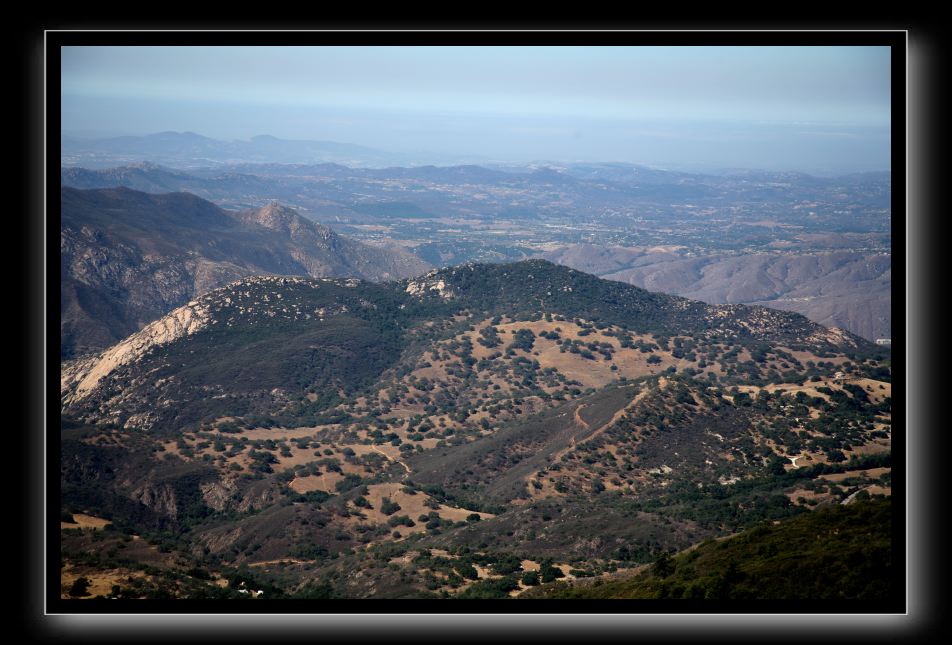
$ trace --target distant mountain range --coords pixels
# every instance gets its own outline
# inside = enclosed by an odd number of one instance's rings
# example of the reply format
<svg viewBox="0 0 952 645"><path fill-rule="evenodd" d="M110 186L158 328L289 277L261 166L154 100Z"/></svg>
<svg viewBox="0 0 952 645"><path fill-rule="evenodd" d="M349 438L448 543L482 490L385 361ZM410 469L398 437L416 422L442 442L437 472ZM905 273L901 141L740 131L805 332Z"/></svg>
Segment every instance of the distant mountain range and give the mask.
<svg viewBox="0 0 952 645"><path fill-rule="evenodd" d="M65 357L100 349L113 343L195 297L244 276L262 274L350 277L377 280L404 278L424 273L430 266L411 253L394 246L376 247L343 237L277 203L246 211L227 211L189 193L149 194L125 188L82 190L62 188L61 265L61 355Z"/></svg>
<svg viewBox="0 0 952 645"><path fill-rule="evenodd" d="M61 157L64 165L82 165L88 167L105 167L137 161L149 161L181 167L205 167L218 164L232 164L241 162L262 163L286 163L307 164L332 162L355 166L379 167L420 164L423 156L381 150L349 143L326 141L280 139L270 135L255 136L248 140L219 140L191 132L176 132L169 131L147 135L89 139L65 136L61 137ZM448 163L458 162L463 158L428 153L424 156L431 163L442 160Z"/></svg>
<svg viewBox="0 0 952 645"><path fill-rule="evenodd" d="M260 205L261 199L278 199L324 217L324 213L340 214L342 219L359 223L405 217L461 217L486 221L509 220L584 224L635 233L647 223L664 230L672 223L693 242L727 247L746 242L763 243L756 234L742 228L772 226L774 239L787 238L798 233L863 232L888 233L891 191L888 173L867 173L824 180L799 173L761 172L722 176L694 175L625 164L528 165L502 170L470 164L458 165L373 168L333 162L286 163L239 160L223 165L209 161L189 166L145 154L118 160L107 168L90 158L62 164L61 183L81 189L122 185L150 192L187 190L226 207Z"/></svg>

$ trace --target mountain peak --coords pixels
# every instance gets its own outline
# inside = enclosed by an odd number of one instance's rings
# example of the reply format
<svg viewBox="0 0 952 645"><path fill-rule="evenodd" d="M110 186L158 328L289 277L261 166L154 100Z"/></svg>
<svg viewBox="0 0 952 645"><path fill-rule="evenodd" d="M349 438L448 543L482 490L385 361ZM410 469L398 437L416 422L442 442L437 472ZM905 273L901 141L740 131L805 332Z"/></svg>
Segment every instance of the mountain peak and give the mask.
<svg viewBox="0 0 952 645"><path fill-rule="evenodd" d="M325 241L338 237L328 226L304 217L295 209L283 204L276 200L273 200L266 205L253 212L253 220L260 225L275 231L280 231L292 236L305 231L316 234Z"/></svg>
<svg viewBox="0 0 952 645"><path fill-rule="evenodd" d="M254 222L271 230L278 231L290 235L306 225L304 220L297 211L275 200L273 200L266 205L252 212L250 217ZM327 228L314 223L316 227L322 229Z"/></svg>
<svg viewBox="0 0 952 645"><path fill-rule="evenodd" d="M164 131L147 136L154 140L180 140L203 141L208 140L208 138L194 132L188 131L183 132L171 131Z"/></svg>

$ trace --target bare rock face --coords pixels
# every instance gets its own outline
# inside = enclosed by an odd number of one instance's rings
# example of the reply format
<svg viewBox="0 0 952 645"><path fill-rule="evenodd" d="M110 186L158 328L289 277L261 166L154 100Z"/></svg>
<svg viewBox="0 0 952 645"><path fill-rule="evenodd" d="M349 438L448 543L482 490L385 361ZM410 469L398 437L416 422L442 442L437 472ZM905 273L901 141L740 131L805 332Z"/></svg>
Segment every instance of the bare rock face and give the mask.
<svg viewBox="0 0 952 645"><path fill-rule="evenodd" d="M221 512L233 507L236 499L237 489L233 479L223 479L223 480L204 483L200 487L202 494L203 501L211 508L217 511Z"/></svg>
<svg viewBox="0 0 952 645"><path fill-rule="evenodd" d="M168 517L174 520L177 516L178 510L176 497L174 491L170 485L154 485L148 484L135 489L130 492L130 498L141 503L157 514Z"/></svg>
<svg viewBox="0 0 952 645"><path fill-rule="evenodd" d="M100 381L118 367L136 360L155 346L165 344L182 337L196 332L205 327L209 319L207 307L194 301L175 310L168 315L148 325L140 331L95 357L70 363L64 366L61 375L61 397L64 407L83 398L96 388Z"/></svg>
<svg viewBox="0 0 952 645"><path fill-rule="evenodd" d="M418 279L409 281L405 290L410 295L421 297L431 293L438 294L444 301L453 298L454 294L452 287L446 284L445 280L439 277L438 272L432 271Z"/></svg>
<svg viewBox="0 0 952 645"><path fill-rule="evenodd" d="M271 505L281 498L281 493L268 483L266 486L253 486L246 490L236 507L239 512L246 512L254 510L259 510Z"/></svg>

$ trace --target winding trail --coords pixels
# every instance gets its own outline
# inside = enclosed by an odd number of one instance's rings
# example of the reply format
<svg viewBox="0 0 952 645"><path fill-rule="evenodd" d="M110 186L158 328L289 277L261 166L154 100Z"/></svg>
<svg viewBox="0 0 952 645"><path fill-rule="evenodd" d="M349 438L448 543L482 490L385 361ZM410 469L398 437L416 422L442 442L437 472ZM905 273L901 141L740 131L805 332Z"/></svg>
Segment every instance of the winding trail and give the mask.
<svg viewBox="0 0 952 645"><path fill-rule="evenodd" d="M645 389L638 393L631 401L616 412L609 421L598 428L590 435L585 440L590 440L599 435L619 421L623 415L629 411L643 399L647 395L648 391Z"/></svg>
<svg viewBox="0 0 952 645"><path fill-rule="evenodd" d="M261 561L248 563L249 567L265 566L275 564L282 564L288 562L295 564L310 564L316 562L316 560L303 560L289 557L287 558L282 558L264 561Z"/></svg>
<svg viewBox="0 0 952 645"><path fill-rule="evenodd" d="M581 404L576 407L574 414L574 419L577 425L586 430L590 429L590 425L581 417L580 413L582 409L587 405L585 404ZM574 445L574 436L572 441Z"/></svg>
<svg viewBox="0 0 952 645"><path fill-rule="evenodd" d="M580 413L586 404L579 404L574 411L574 421L577 426L585 430L590 430L590 425L581 417ZM566 453L576 446L576 436L573 434L569 439L570 443L570 447L558 453L554 458L557 458Z"/></svg>
<svg viewBox="0 0 952 645"><path fill-rule="evenodd" d="M371 445L371 450L380 454L390 461L395 462L399 464L404 468L406 472L403 479L405 479L411 474L411 470L402 460L396 459L392 457L375 446Z"/></svg>
<svg viewBox="0 0 952 645"><path fill-rule="evenodd" d="M866 486L854 492L847 497L841 501L841 505L845 505L850 503L860 492L868 490L872 486Z"/></svg>
<svg viewBox="0 0 952 645"><path fill-rule="evenodd" d="M593 432L583 439L586 441L590 440L614 425L623 415L629 411L643 399L647 394L649 390L645 389L641 391L629 402L616 411L610 420L604 424L600 426ZM570 445L557 452L552 456L551 461L556 462L576 447L577 443L575 435L572 435L569 439ZM580 415L581 410L586 404L581 404L574 410L574 419L577 425L584 430L591 430L590 426ZM530 480L533 475L528 475L526 481Z"/></svg>

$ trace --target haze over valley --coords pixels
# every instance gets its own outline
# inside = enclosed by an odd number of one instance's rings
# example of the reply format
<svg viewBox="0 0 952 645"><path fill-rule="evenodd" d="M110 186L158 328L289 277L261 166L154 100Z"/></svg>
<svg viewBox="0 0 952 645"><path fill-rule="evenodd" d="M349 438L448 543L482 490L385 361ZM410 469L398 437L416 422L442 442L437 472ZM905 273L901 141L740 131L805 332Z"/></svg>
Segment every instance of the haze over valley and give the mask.
<svg viewBox="0 0 952 645"><path fill-rule="evenodd" d="M618 163L435 166L354 168L332 163L243 163L179 169L144 162L101 169L63 166L62 185L80 188L126 187L157 194L184 190L232 210L261 208L275 200L348 238L375 245L400 246L431 266L543 257L608 278L713 303L761 304L799 312L826 326L844 328L872 340L891 337L891 247L890 174L870 173L825 178L790 172L735 171L717 175L676 172ZM185 166L194 162L194 134L164 133L157 153ZM273 146L267 159L285 159L299 152L301 145ZM150 156L155 138L137 138L141 157ZM106 156L108 162L120 162L124 157Z"/></svg>

